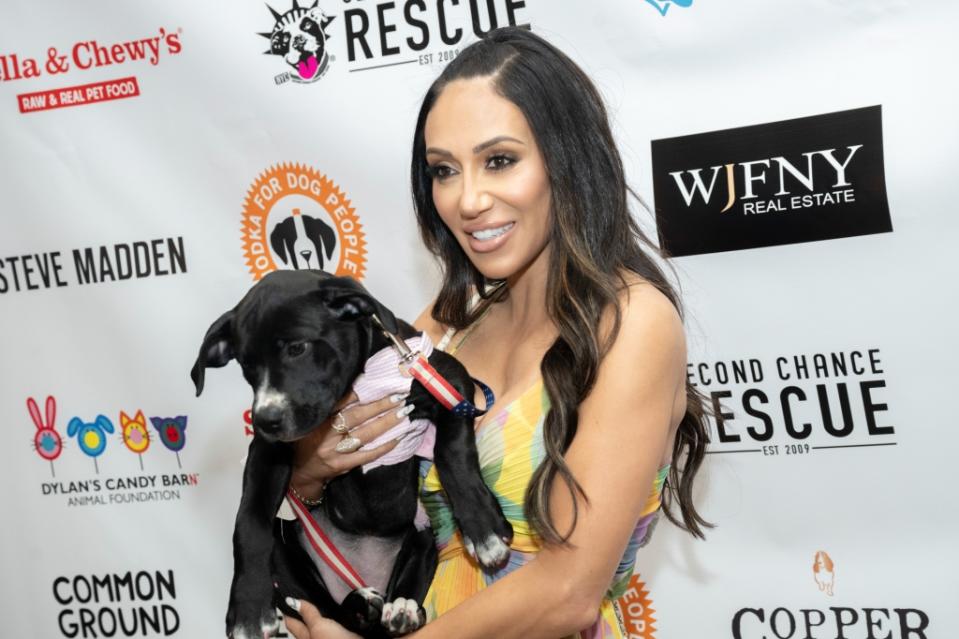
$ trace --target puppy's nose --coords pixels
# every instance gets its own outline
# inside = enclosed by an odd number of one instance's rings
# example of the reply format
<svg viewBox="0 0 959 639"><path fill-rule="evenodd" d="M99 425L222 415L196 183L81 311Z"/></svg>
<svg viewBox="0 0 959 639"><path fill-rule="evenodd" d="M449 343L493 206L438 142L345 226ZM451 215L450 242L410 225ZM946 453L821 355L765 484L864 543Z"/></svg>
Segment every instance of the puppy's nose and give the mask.
<svg viewBox="0 0 959 639"><path fill-rule="evenodd" d="M279 430L283 414L283 408L272 404L257 408L254 414L254 428L260 430L265 433L275 433Z"/></svg>

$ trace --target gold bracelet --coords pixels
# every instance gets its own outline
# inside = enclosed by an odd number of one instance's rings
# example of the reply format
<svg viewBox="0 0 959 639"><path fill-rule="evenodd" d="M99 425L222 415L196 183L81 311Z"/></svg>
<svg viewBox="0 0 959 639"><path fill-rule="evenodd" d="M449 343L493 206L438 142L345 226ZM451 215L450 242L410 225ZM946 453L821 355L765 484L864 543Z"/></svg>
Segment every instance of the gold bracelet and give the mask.
<svg viewBox="0 0 959 639"><path fill-rule="evenodd" d="M295 488L291 479L289 486L289 490L301 503L308 507L315 507L322 504L326 485L326 481L322 484L319 497L315 499L308 499L301 495Z"/></svg>

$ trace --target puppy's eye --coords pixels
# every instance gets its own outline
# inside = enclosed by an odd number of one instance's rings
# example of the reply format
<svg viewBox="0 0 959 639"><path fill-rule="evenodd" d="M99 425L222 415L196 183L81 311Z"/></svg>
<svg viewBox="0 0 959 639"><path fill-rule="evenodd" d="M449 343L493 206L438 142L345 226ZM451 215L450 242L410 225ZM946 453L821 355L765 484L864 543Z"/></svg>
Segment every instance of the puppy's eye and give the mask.
<svg viewBox="0 0 959 639"><path fill-rule="evenodd" d="M285 354L291 358L296 358L302 356L308 351L311 344L308 342L292 342L285 346Z"/></svg>

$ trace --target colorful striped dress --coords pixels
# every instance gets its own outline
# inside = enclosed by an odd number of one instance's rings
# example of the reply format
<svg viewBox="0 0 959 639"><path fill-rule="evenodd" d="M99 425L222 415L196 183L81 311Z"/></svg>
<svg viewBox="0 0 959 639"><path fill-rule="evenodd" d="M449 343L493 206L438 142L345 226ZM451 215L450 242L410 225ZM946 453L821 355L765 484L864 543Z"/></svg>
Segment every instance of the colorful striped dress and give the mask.
<svg viewBox="0 0 959 639"><path fill-rule="evenodd" d="M439 550L439 561L435 577L423 603L430 621L529 561L540 548L539 540L525 519L523 505L526 489L534 470L545 457L542 428L550 405L548 395L541 379L513 402L492 412L484 421L475 435L484 482L491 488L514 531L509 562L502 570L491 574L483 571L466 552L435 469L429 461L421 464L421 501L430 520ZM594 625L571 636L572 639L617 639L627 637L616 601L625 591L633 570L636 551L647 539L660 508L662 487L668 471L668 465L658 471L643 512L600 608L598 619Z"/></svg>

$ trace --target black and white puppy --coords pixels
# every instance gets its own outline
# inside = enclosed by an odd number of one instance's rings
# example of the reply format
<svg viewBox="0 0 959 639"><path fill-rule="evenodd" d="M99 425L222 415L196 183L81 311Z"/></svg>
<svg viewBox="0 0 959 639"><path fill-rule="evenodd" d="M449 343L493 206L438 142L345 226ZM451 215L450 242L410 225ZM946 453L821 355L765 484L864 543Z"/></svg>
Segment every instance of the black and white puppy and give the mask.
<svg viewBox="0 0 959 639"><path fill-rule="evenodd" d="M322 505L313 511L319 524L354 566L388 566L372 577L361 574L370 587L354 590L343 598L335 596L338 584L329 584L330 574L319 569L299 541L299 523L275 520L291 476L292 444L323 423L372 355L391 343L370 321L374 313L388 330L404 339L418 334L409 324L399 321L356 281L313 270L281 271L268 274L232 309L216 320L208 330L191 373L198 395L202 392L206 367L222 367L235 358L255 393L252 412L254 435L247 458L233 540L235 565L226 622L228 636L238 639L260 638L277 629L275 606L294 616L283 600L290 596L314 602L322 613L365 637L395 636L413 631L426 621L421 605L435 570L436 552L430 529L417 531L413 524L417 505L418 458L364 472L359 467L329 482ZM484 568L495 570L507 562L512 529L480 474L471 418L458 416L444 408L415 380L406 403L416 407L410 417L430 419L437 425L434 460L465 544ZM447 354L435 349L428 361L466 398L474 397L474 384L463 366Z"/></svg>

